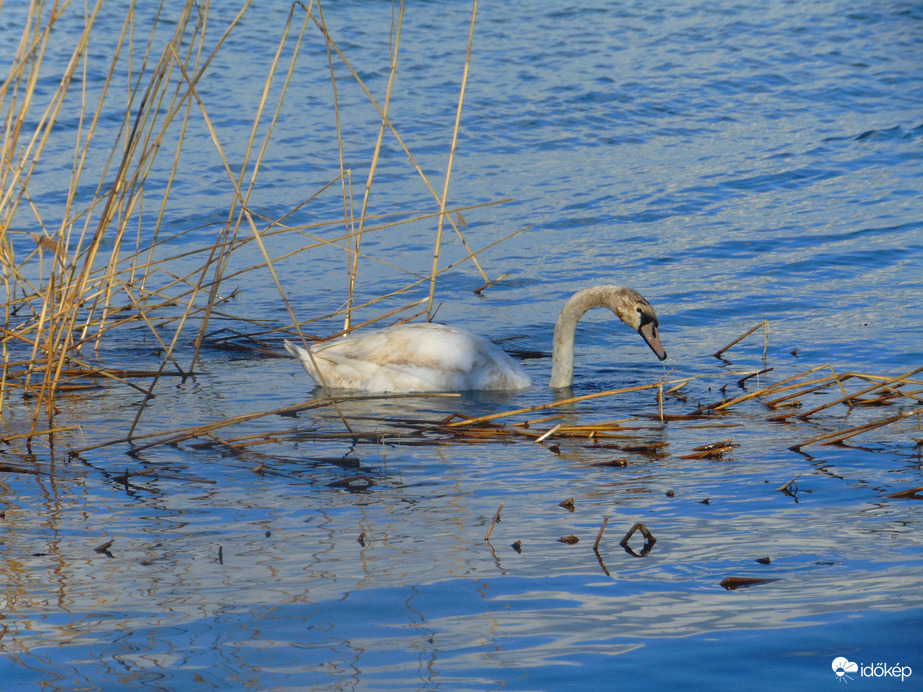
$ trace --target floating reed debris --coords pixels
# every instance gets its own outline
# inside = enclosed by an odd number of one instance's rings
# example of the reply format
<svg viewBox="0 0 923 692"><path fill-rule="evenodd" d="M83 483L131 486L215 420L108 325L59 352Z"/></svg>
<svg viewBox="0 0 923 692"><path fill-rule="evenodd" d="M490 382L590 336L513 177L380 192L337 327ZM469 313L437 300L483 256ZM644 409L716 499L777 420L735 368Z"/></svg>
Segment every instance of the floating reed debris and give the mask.
<svg viewBox="0 0 923 692"><path fill-rule="evenodd" d="M788 448L794 451L799 451L804 447L811 444L818 443L822 445L827 445L836 444L844 440L860 434L907 418L915 415L919 415L923 414L923 408L919 408L872 422L821 435L791 446Z"/></svg>
<svg viewBox="0 0 923 692"><path fill-rule="evenodd" d="M567 439L592 441L592 448L619 450L651 456L662 456L667 443L663 441L648 442L636 439L651 427L631 423L650 416L643 414L613 421L584 424L561 423L559 414L504 424L500 419L577 401L659 387L663 383L656 383L576 397L537 406L479 416L472 416L457 412L436 421L406 417L353 417L355 423L374 422L374 431L307 429L302 426L275 431L218 437L214 431L268 416L291 416L303 411L328 407L334 402L323 397L294 405L155 434L136 435L74 450L73 456L103 446L120 443L134 444L130 453L136 454L162 444L177 444L197 438L208 438L209 442L197 444L220 444L237 455L258 445L307 440L344 440L379 444L432 445L484 442L504 443L526 440L540 442ZM820 388L840 387L847 378L871 380L876 387L885 386L899 397L903 391L912 395L907 377L891 378L852 373L805 379L820 368L815 368L738 398L738 402L758 396L783 393L787 396L801 396L806 391L816 391ZM918 414L921 409L912 409L881 420L814 437L791 448L796 449L813 443L832 444L869 430ZM731 438L697 447L682 459L718 459L738 445ZM456 393L349 396L350 401L428 397L457 397ZM666 414L668 420L693 421L709 417L705 412L688 415ZM707 427L726 427L740 424L709 422ZM622 458L602 464L624 465L628 462ZM728 410L733 402L726 401L714 407ZM559 446L555 443L548 448L556 452ZM766 404L777 404L778 397ZM555 424L543 430L546 423ZM855 404L855 395L848 397Z"/></svg>
<svg viewBox="0 0 923 692"><path fill-rule="evenodd" d="M651 456L662 456L669 443L665 441L659 441L655 442L649 442L638 444L622 445L618 447L623 451Z"/></svg>
<svg viewBox="0 0 923 692"><path fill-rule="evenodd" d="M923 486L919 486L911 489L900 491L886 496L891 499L923 499Z"/></svg>
<svg viewBox="0 0 923 692"><path fill-rule="evenodd" d="M737 380L738 386L743 387L747 380L765 374L774 370L773 366L762 369L746 375L742 378Z"/></svg>
<svg viewBox="0 0 923 692"><path fill-rule="evenodd" d="M109 549L114 543L114 539L112 539L94 548L94 552L106 554L111 556Z"/></svg>
<svg viewBox="0 0 923 692"><path fill-rule="evenodd" d="M125 469L124 473L113 477L113 480L124 485L128 485L129 479L133 477L154 475L157 471L151 468L139 471L129 472L129 470Z"/></svg>
<svg viewBox="0 0 923 692"><path fill-rule="evenodd" d="M733 590L740 588L778 581L778 579L772 578L729 577L728 577L721 581L719 585L727 590Z"/></svg>
<svg viewBox="0 0 923 692"><path fill-rule="evenodd" d="M492 532L494 527L500 520L502 510L504 505L505 504L501 503L496 512L492 520L484 539L485 542L489 542L490 536Z"/></svg>
<svg viewBox="0 0 923 692"><path fill-rule="evenodd" d="M656 539L650 530L642 523L639 522L634 524L621 540L620 544L627 552L636 557L643 557L647 555L656 542ZM639 530L645 539L641 552L637 554L628 543L632 537Z"/></svg>
<svg viewBox="0 0 923 692"><path fill-rule="evenodd" d="M377 484L374 479L365 474L360 473L327 484L327 487L345 489L351 492L355 492L367 489Z"/></svg>
<svg viewBox="0 0 923 692"><path fill-rule="evenodd" d="M699 459L703 458L716 459L721 458L724 453L740 446L729 439L700 446L695 448L693 453L679 457L682 459Z"/></svg>
<svg viewBox="0 0 923 692"><path fill-rule="evenodd" d="M520 540L516 540L515 542L511 544L511 546L517 553L521 553L522 551L522 541Z"/></svg>
<svg viewBox="0 0 923 692"><path fill-rule="evenodd" d="M4 462L0 462L0 473L16 473L36 475L42 475L42 472L36 469L12 465Z"/></svg>
<svg viewBox="0 0 923 692"><path fill-rule="evenodd" d="M763 358L765 361L767 355L769 334L769 323L767 319L762 321L728 344L714 353L712 357L720 358L725 352L748 336L762 327L764 330L764 345Z"/></svg>
<svg viewBox="0 0 923 692"><path fill-rule="evenodd" d="M601 525L595 541L593 547L594 551L598 553L598 548L609 519L608 513L604 518Z"/></svg>
<svg viewBox="0 0 923 692"><path fill-rule="evenodd" d="M823 365L811 369L805 372L794 375L779 382L760 389L754 392L744 394L731 399L700 407L695 413L700 413L709 410L719 411L749 400L762 397L774 392L781 391L785 385L829 366Z"/></svg>
<svg viewBox="0 0 923 692"><path fill-rule="evenodd" d="M692 415L702 414L711 411L720 412L752 399L761 399L768 408L775 409L784 406L800 405L799 401L809 394L816 394L831 387L836 387L841 393L840 397L823 403L805 412L795 411L777 415L769 419L775 421L785 421L795 417L804 419L837 405L844 404L851 408L860 405L879 405L891 403L903 398L921 402L920 391L901 391L904 386L923 384L910 378L922 371L922 367L895 377L884 377L860 373L850 373L838 374L830 365L821 365L745 394L710 404L700 406ZM873 383L858 391L851 393L846 390L846 383L854 379ZM830 370L830 375L801 382L796 382L823 369ZM886 390L874 398L862 398L877 390ZM775 395L772 399L764 400ZM785 392L783 396L776 396Z"/></svg>
<svg viewBox="0 0 923 692"><path fill-rule="evenodd" d="M477 295L481 295L483 291L492 286L496 283L510 276L510 273L505 273L475 289L473 292Z"/></svg>
<svg viewBox="0 0 923 692"><path fill-rule="evenodd" d="M448 427L458 427L496 420L502 418L520 415L604 397L662 387L663 381L650 384L635 386L600 392L558 400L549 403L476 417L469 418L467 417L447 423Z"/></svg>
<svg viewBox="0 0 923 692"><path fill-rule="evenodd" d="M68 431L78 430L82 427L78 425L72 425L68 426L62 426L54 428L19 434L7 435L0 438L0 444L7 444L13 441L24 439L30 440L34 438L47 437L60 433Z"/></svg>
<svg viewBox="0 0 923 692"><path fill-rule="evenodd" d="M882 388L887 388L898 383L904 383L911 377L923 371L923 366L905 374L875 383L851 395L846 394L841 398L814 408L806 412L797 414L800 418L805 419L818 412L831 407L843 403L847 403L852 408L852 401L858 399L864 395ZM837 384L842 387L842 380L837 377ZM871 378L871 376L854 375L856 377Z"/></svg>
<svg viewBox="0 0 923 692"><path fill-rule="evenodd" d="M594 466L603 467L611 467L624 468L628 466L628 462L627 458L620 458L618 459L614 459L608 460L594 464Z"/></svg>
<svg viewBox="0 0 923 692"><path fill-rule="evenodd" d="M786 493L791 494L791 490L790 490L797 480L803 474L798 474L793 478L782 486L777 489L777 491Z"/></svg>
<svg viewBox="0 0 923 692"><path fill-rule="evenodd" d="M558 424L543 434L538 437L535 441L537 444L542 442L556 433L565 426L562 424Z"/></svg>

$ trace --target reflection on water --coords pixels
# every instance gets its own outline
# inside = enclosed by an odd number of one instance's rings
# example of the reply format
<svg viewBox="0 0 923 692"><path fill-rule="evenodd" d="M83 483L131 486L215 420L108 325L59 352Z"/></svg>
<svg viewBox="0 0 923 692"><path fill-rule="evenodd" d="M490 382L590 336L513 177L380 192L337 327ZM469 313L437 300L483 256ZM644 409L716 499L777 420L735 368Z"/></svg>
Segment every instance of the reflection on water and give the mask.
<svg viewBox="0 0 923 692"><path fill-rule="evenodd" d="M83 427L34 444L29 457L4 448L0 481L0 648L0 686L67 688L353 688L556 689L566 686L656 688L695 681L712 689L739 689L742 680L831 683L830 662L837 655L923 667L914 643L921 618L919 501L888 496L923 484L917 417L852 439L849 446L788 449L796 441L889 415L892 409L831 409L807 421L769 422L765 406L754 400L712 419L659 422L653 390L573 404L547 424L629 420L624 438L543 444L524 438L463 443L434 435L396 441L320 436L344 430L330 408L259 419L199 439L137 451L119 443L72 457L66 452L123 437L141 401L138 391L109 386L60 397L58 418ZM492 275L513 274L477 297L481 277L466 264L439 283L440 318L529 350L548 351L558 305L577 287L602 282L630 283L656 303L670 360L656 364L639 339L592 313L578 332L575 395L704 374L664 402L666 413L683 414L732 393L822 365L894 376L923 361L919 124L919 7L900 3L853 13L837 7L772 4L758 11L693 4L672 9L605 3L578 9L496 3L481 8L452 189L456 203L516 200L465 214L469 234L485 245L530 222L538 225L482 256ZM427 172L444 170L464 52L469 6L436 3L408 10L392 116ZM197 377L160 386L140 422L143 435L294 404L310 396L308 379L295 361L235 355L208 349ZM278 217L336 176L339 169L323 43L313 42L287 102L254 207ZM254 27L278 28L286 13L260 6L233 38L241 49L220 55L201 93L226 142L247 141L249 120L237 111L256 102L275 44ZM341 411L361 432L391 436L413 424L548 403L548 359L525 362L536 387L520 394L342 402ZM395 289L432 262L431 224L422 222L370 235L365 250L376 259L360 272L364 299ZM337 3L326 16L371 86L385 91L390 4ZM343 255L325 248L278 268L301 319L332 313L344 301ZM168 220L184 230L224 215L226 183L204 127ZM375 213L433 209L397 147L385 151ZM283 323L288 318L270 276L252 273L223 308L231 316ZM364 170L379 122L342 77L347 165ZM158 367L157 344L146 334L132 333L100 357ZM759 335L734 348L727 365L708 356L763 318L772 323L767 364ZM636 521L646 524L657 540L645 558L634 557L618 543ZM35 194L59 195L72 146L59 165L36 173ZM3 410L3 435L21 432L32 406L15 399ZM716 460L682 458L700 446L729 438L738 446ZM303 212L305 224L343 214L336 194ZM279 435L273 443L226 445L225 435ZM777 580L731 591L719 586L727 576ZM765 367L775 370L739 387L740 373ZM343 326L329 319L312 327L325 334ZM445 264L465 254L447 240ZM359 473L369 487L342 487ZM484 537L501 504L502 520ZM592 547L608 514L598 553ZM213 20L230 21L222 5Z"/></svg>
<svg viewBox="0 0 923 692"><path fill-rule="evenodd" d="M918 503L886 498L919 471L919 452L855 448L825 452L821 461L788 452L786 433L754 407L717 430L695 424L642 423L623 443L665 441L667 453L623 452L590 442L563 443L557 453L531 442L417 446L304 442L228 457L187 445L149 454L160 478L135 477L128 488L96 473L67 475L77 461L60 463L61 480L13 476L6 483L4 650L23 664L14 674L22 681L54 680L62 659L41 657L45 649L67 652L61 685L108 678L127 684L284 685L288 681L346 685L369 679L405 688L455 679L465 687L489 669L489 678L532 687L562 665L602 657L606 667L633 668L638 649L661 638L692 637L735 630L768 631L820 625L843 611L923 609L919 585ZM644 559L633 558L618 542L636 520L649 526L658 541ZM443 400L400 406L397 402L362 403L366 415L397 419L431 407L442 418ZM739 446L721 460L683 460L683 453L718 436L731 436ZM727 576L772 578L778 581L728 592L718 584ZM609 402L581 405L583 420L623 414ZM360 471L374 483L358 493L335 485ZM486 401L461 397L453 410L482 409ZM592 547L604 515L611 516L597 556ZM502 519L484 543L491 517L502 502ZM790 495L777 489L801 473ZM581 542L566 546L557 539L573 533ZM93 550L113 538L109 556ZM884 469L878 460L884 455L897 462ZM573 513L558 505L574 497ZM618 455L626 464L600 465ZM575 680L595 673L572 671ZM46 501L36 506L39 487Z"/></svg>

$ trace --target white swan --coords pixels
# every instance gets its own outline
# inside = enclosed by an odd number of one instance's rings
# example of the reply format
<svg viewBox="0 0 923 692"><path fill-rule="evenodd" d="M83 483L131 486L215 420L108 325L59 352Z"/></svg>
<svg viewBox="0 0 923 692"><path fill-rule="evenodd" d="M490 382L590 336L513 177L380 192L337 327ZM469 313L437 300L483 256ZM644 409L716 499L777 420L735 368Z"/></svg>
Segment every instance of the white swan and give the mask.
<svg viewBox="0 0 923 692"><path fill-rule="evenodd" d="M432 323L415 323L390 327L365 333L353 334L312 347L310 351L286 341L283 345L291 355L299 359L307 372L319 384L334 389L346 389L373 392L435 392L481 390L520 390L530 386L531 382L521 366L500 348L481 336L460 329ZM629 288L605 285L585 289L572 296L565 304L555 326L550 387L568 387L572 384L575 333L577 324L586 312L595 307L606 307L641 335L660 360L667 357L658 335L658 320L652 307L641 295Z"/></svg>

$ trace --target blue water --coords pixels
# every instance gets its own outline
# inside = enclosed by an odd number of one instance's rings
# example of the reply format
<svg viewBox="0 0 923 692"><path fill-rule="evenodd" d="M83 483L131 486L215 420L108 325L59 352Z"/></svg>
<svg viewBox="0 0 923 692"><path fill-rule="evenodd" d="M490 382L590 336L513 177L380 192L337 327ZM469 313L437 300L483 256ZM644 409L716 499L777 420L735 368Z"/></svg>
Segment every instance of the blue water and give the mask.
<svg viewBox="0 0 923 692"><path fill-rule="evenodd" d="M1 474L0 554L5 586L0 595L0 689L645 689L803 688L837 683L831 660L909 666L923 676L920 503L887 496L923 484L917 417L861 435L847 446L788 449L798 441L912 407L857 411L833 408L807 422L773 423L762 403L751 401L712 422L638 420L625 445L666 443L658 454L565 440L556 451L535 442L417 445L286 437L238 456L190 442L130 454L126 444L101 447L71 459L66 452L123 437L141 402L137 391L113 386L60 397L55 424L83 426L12 460L37 464L47 475ZM510 274L478 296L473 291L486 282L469 260L440 277L437 317L528 350L549 351L555 314L569 293L596 283L626 283L643 293L657 309L669 358L662 366L631 332L592 312L579 330L574 395L697 375L664 409L680 415L738 389L739 374L771 366L761 385L828 363L838 370L892 377L923 365L923 10L919 3L775 2L749 4L589 2L480 3L448 203L463 208L460 229L473 250L525 229L477 256L489 280ZM296 210L340 174L332 85L323 38L310 25L249 205L257 214L285 221L329 242L345 232L339 182ZM469 3L425 2L406 7L390 113L393 123L438 195L443 189L472 9ZM140 435L298 403L308 397L306 377L296 363L206 347L195 378L162 382L141 417ZM368 210L405 223L371 231L363 241L356 303L400 289L430 272L435 226L437 204L394 137L386 134ZM235 176L288 11L288 3L263 3L250 8L197 87ZM158 250L160 258L212 243L233 199L232 185L196 104L159 236L189 232ZM547 358L524 361L536 386L523 394L346 403L342 410L359 430L389 431L395 419L439 420L456 411L477 415L549 402ZM336 2L322 6L332 36L380 104L386 96L393 6L385 2ZM322 318L343 306L347 286L343 250L324 244L274 264L298 320ZM335 55L344 156L358 213L381 118ZM67 101L28 190L47 228L59 226L79 122L80 99ZM221 288L231 299L210 327L252 330L251 319L282 327L289 319L271 274L263 270L234 275ZM94 30L87 78L88 108L95 107L126 12L121 3L106 3ZM27 130L55 90L84 20L75 8L57 23ZM159 367L159 346L144 326L109 334L98 357L117 367ZM127 66L119 62L121 88L101 121L79 191L88 204L122 121ZM569 423L619 420L658 411L648 390L565 408ZM178 134L173 126L145 183L141 240L152 238ZM343 429L332 411L259 419L220 435ZM22 27L21 9L6 3L0 11L0 59L8 65ZM618 541L639 520L658 540L648 555L635 558ZM360 322L428 295L426 283L355 314ZM11 397L3 412L3 434L24 430L33 404ZM205 49L212 48L239 8L213 3ZM709 355L764 319L771 323L765 364L761 331L716 360ZM720 460L682 459L696 447L731 437L738 446ZM24 258L37 217L23 204L12 227ZM266 239L273 258L315 241L289 232ZM235 253L227 273L253 266L262 255L252 242ZM468 254L447 225L440 267ZM135 72L154 15L137 9ZM376 483L361 493L330 486L360 470ZM861 688L905 689L913 679L855 679ZM306 324L309 333L329 334L343 327L340 316ZM776 580L730 591L719 584L728 576ZM158 472L127 487L114 478L126 469ZM178 361L189 363L196 324L181 338ZM197 267L201 256L171 262L174 276ZM597 556L592 546L605 515L611 516ZM281 54L280 81L292 52L294 33ZM485 544L486 530L501 503L502 519ZM794 495L776 490L798 475ZM110 556L92 551L113 538ZM157 272L152 287L173 281Z"/></svg>

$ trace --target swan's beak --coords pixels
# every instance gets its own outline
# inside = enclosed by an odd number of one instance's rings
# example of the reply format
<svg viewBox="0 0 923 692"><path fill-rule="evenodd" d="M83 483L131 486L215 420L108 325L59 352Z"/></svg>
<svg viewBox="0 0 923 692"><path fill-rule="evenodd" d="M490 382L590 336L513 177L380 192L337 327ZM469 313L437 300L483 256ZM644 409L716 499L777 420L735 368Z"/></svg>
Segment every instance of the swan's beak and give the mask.
<svg viewBox="0 0 923 692"><path fill-rule="evenodd" d="M658 332L658 325L656 320L647 320L638 328L638 332L649 346L661 362L667 358L667 354L660 340Z"/></svg>

